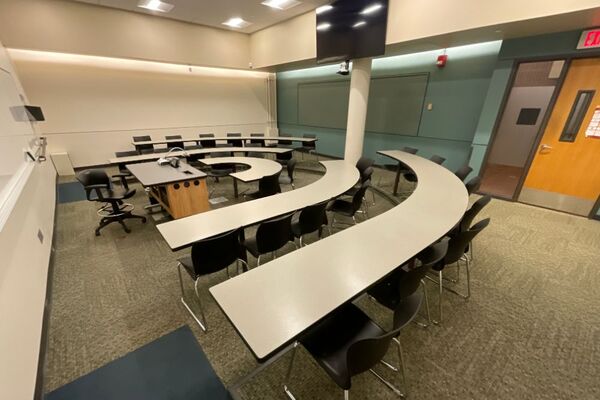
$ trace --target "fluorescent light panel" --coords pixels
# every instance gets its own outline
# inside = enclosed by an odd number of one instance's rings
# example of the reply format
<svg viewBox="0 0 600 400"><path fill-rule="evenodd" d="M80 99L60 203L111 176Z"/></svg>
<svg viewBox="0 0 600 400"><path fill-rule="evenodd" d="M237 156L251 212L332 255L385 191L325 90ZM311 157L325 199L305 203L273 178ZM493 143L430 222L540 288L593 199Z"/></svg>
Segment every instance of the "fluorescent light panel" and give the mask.
<svg viewBox="0 0 600 400"><path fill-rule="evenodd" d="M300 1L292 0L267 0L260 3L266 6L280 10L286 10L299 5L301 3Z"/></svg>
<svg viewBox="0 0 600 400"><path fill-rule="evenodd" d="M317 14L321 14L326 12L334 8L330 5L324 5L317 8L316 11Z"/></svg>
<svg viewBox="0 0 600 400"><path fill-rule="evenodd" d="M361 12L362 15L366 15L374 13L383 7L383 5L379 3L375 3L375 4L368 6L364 9Z"/></svg>
<svg viewBox="0 0 600 400"><path fill-rule="evenodd" d="M234 28L244 28L252 24L252 23L249 22L239 17L233 17L226 21L221 24Z"/></svg>
<svg viewBox="0 0 600 400"><path fill-rule="evenodd" d="M138 3L138 7L153 11L161 12L166 13L170 12L174 7L174 5L158 0L142 0Z"/></svg>

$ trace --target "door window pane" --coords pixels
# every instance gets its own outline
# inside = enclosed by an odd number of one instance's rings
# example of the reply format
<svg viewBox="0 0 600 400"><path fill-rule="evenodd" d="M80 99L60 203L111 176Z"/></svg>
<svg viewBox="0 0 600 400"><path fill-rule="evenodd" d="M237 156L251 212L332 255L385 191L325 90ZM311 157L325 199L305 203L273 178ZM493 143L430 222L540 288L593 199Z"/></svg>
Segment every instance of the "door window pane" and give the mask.
<svg viewBox="0 0 600 400"><path fill-rule="evenodd" d="M574 142L588 110L595 92L594 90L580 90L577 95L574 103L560 138L560 141L567 142Z"/></svg>

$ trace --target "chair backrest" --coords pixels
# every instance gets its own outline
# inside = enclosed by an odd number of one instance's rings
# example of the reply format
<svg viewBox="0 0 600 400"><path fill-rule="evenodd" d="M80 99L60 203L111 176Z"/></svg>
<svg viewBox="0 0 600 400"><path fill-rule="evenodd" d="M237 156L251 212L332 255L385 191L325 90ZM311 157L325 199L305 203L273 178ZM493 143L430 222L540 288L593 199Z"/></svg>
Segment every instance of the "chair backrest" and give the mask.
<svg viewBox="0 0 600 400"><path fill-rule="evenodd" d="M138 151L120 151L114 153L117 158L120 158L134 156L138 155ZM117 164L119 171L124 172L128 172L127 167L126 169L126 164L122 163Z"/></svg>
<svg viewBox="0 0 600 400"><path fill-rule="evenodd" d="M305 207L300 212L299 219L299 223L301 234L305 234L314 232L323 226L327 224L327 218L326 211L328 201L323 202Z"/></svg>
<svg viewBox="0 0 600 400"><path fill-rule="evenodd" d="M210 133L208 134L199 134L199 137L204 139L209 138L213 138L212 140L204 140L200 141L201 146L207 148L212 148L216 147L216 140L214 140L214 135L215 134Z"/></svg>
<svg viewBox="0 0 600 400"><path fill-rule="evenodd" d="M259 137L262 139L252 139L250 140L250 144L254 145L258 145L260 147L264 147L265 145L265 140L261 137L264 137L264 134L260 133L251 133L250 136L253 137Z"/></svg>
<svg viewBox="0 0 600 400"><path fill-rule="evenodd" d="M283 163L287 163L288 161L292 159L292 155L293 155L291 151L283 153L276 153L276 161Z"/></svg>
<svg viewBox="0 0 600 400"><path fill-rule="evenodd" d="M465 213L459 224L459 231L465 231L469 230L474 219L485 206L490 203L491 199L491 195L487 195L482 197L475 202L473 204Z"/></svg>
<svg viewBox="0 0 600 400"><path fill-rule="evenodd" d="M182 149L184 148L184 142L182 141L178 141L174 142L168 142L167 144L167 148L171 149L176 147ZM182 136L180 135L166 135L165 138L166 140L181 139L182 139Z"/></svg>
<svg viewBox="0 0 600 400"><path fill-rule="evenodd" d="M402 151L411 154L416 154L418 151L418 149L406 146L402 148Z"/></svg>
<svg viewBox="0 0 600 400"><path fill-rule="evenodd" d="M242 139L228 139L227 142L230 146L237 147L243 147L243 143ZM240 137L243 135L240 133L227 133L227 138L233 138Z"/></svg>
<svg viewBox="0 0 600 400"><path fill-rule="evenodd" d="M374 171L374 169L373 167L369 167L362 171L360 175L361 184L367 181L367 180L371 180L372 175Z"/></svg>
<svg viewBox="0 0 600 400"><path fill-rule="evenodd" d="M362 157L357 161L356 166L358 168L360 173L361 173L366 169L374 165L374 160L370 158L366 157Z"/></svg>
<svg viewBox="0 0 600 400"><path fill-rule="evenodd" d="M293 240L293 234L291 228L291 220L294 213L290 213L261 223L258 228L256 234L256 240L257 248L260 254L263 254L278 250L288 242Z"/></svg>
<svg viewBox="0 0 600 400"><path fill-rule="evenodd" d="M281 192L279 181L279 177L281 173L281 170L275 174L268 176L262 177L259 181L259 191L262 197L273 195Z"/></svg>
<svg viewBox="0 0 600 400"><path fill-rule="evenodd" d="M463 180L474 170L468 165L464 165L456 171L454 173L461 181L465 181Z"/></svg>
<svg viewBox="0 0 600 400"><path fill-rule="evenodd" d="M353 214L360 209L366 191L370 186L372 181L368 180L361 184L361 186L357 192L353 195L352 202L352 206Z"/></svg>
<svg viewBox="0 0 600 400"><path fill-rule="evenodd" d="M279 144L282 145L291 145L292 143L292 141L290 140L279 140ZM292 136L288 134L284 134L282 132L279 136L281 137L279 138L286 137L290 137Z"/></svg>
<svg viewBox="0 0 600 400"><path fill-rule="evenodd" d="M295 168L298 160L292 159L288 161L287 166L287 173L290 179L290 183L293 183L294 179L294 177L293 179Z"/></svg>
<svg viewBox="0 0 600 400"><path fill-rule="evenodd" d="M255 152L248 152L246 156L248 157L257 158L265 158L265 155L263 153Z"/></svg>
<svg viewBox="0 0 600 400"><path fill-rule="evenodd" d="M464 254L466 249L471 241L484 229L489 225L490 219L488 218L479 222L466 231L460 231L453 234L450 238L448 249L444 262L447 265L457 262Z"/></svg>
<svg viewBox="0 0 600 400"><path fill-rule="evenodd" d="M141 145L135 145L136 151L140 154L146 154L153 153L154 151L154 146L151 144L143 144ZM150 141L152 140L150 136L148 135L144 135L142 136L134 136L133 139L134 142L141 142Z"/></svg>
<svg viewBox="0 0 600 400"><path fill-rule="evenodd" d="M440 165L444 163L446 159L445 158L438 155L434 155L430 157L430 161L434 162L435 163Z"/></svg>
<svg viewBox="0 0 600 400"><path fill-rule="evenodd" d="M88 201L100 201L97 197L93 197L91 193L96 193L95 189L90 186L101 185L106 189L110 189L112 185L111 180L107 173L101 169L89 169L80 172L76 175L76 179L83 185L86 195Z"/></svg>
<svg viewBox="0 0 600 400"><path fill-rule="evenodd" d="M316 149L316 141L309 141L307 142L303 142L303 146L302 147L309 149ZM310 138L312 139L318 137L314 134L303 134L303 137L306 138Z"/></svg>
<svg viewBox="0 0 600 400"><path fill-rule="evenodd" d="M418 290L422 280L432 267L442 262L446 256L448 250L449 240L445 239L430 246L419 254L416 258L421 262L421 265L404 271L404 273L400 274L397 282L399 298L402 299L407 298Z"/></svg>
<svg viewBox="0 0 600 400"><path fill-rule="evenodd" d="M240 229L236 229L214 237L197 242L192 245L191 255L194 269L196 275L206 275L226 268L242 255L242 248L240 242Z"/></svg>
<svg viewBox="0 0 600 400"><path fill-rule="evenodd" d="M481 183L481 179L478 175L467 182L465 186L469 195L476 192L479 188Z"/></svg>

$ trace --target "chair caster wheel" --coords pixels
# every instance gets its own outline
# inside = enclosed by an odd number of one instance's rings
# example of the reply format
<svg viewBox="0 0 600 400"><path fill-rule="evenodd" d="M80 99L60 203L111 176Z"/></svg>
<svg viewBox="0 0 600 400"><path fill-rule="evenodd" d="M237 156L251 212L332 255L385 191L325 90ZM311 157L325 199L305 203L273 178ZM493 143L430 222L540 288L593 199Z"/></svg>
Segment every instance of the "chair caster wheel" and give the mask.
<svg viewBox="0 0 600 400"><path fill-rule="evenodd" d="M95 236L100 236L100 231L95 231Z"/></svg>
<svg viewBox="0 0 600 400"><path fill-rule="evenodd" d="M125 229L124 229L127 234L130 234L131 232L132 231L128 228L127 228Z"/></svg>
<svg viewBox="0 0 600 400"><path fill-rule="evenodd" d="M142 217L142 223L146 223L147 221L148 220L144 217L143 219Z"/></svg>

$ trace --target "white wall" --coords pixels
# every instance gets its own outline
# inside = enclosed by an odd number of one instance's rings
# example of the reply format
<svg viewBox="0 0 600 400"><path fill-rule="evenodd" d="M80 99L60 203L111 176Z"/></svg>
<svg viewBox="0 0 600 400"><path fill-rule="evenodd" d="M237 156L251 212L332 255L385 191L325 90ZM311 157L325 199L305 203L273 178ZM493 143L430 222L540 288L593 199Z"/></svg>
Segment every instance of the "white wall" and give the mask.
<svg viewBox="0 0 600 400"><path fill-rule="evenodd" d="M55 172L50 162L35 164L11 213L0 231L0 399L22 400L33 398L38 363L48 268L53 232L55 201ZM11 65L0 42L0 65ZM38 230L42 232L44 239L42 244L37 238ZM15 75L13 75L17 88L21 87Z"/></svg>
<svg viewBox="0 0 600 400"><path fill-rule="evenodd" d="M76 63L68 59L39 59L17 51L11 51L19 75L32 103L42 107L47 121L38 125L41 132L48 137L49 153L67 151L75 167L106 164L116 151L133 150L131 136L149 134L156 139L163 138L165 134L180 134L188 137L208 132L223 137L227 132L266 133L270 118L269 114L268 85L269 75L265 73L206 69L195 69L189 74L187 67L162 66L144 62L110 59L78 58Z"/></svg>

